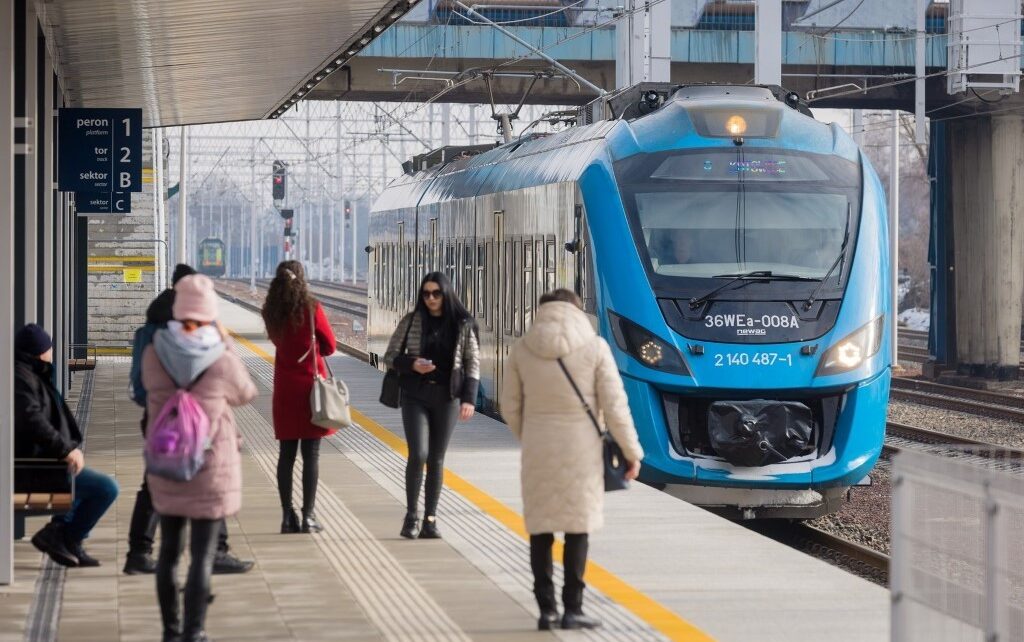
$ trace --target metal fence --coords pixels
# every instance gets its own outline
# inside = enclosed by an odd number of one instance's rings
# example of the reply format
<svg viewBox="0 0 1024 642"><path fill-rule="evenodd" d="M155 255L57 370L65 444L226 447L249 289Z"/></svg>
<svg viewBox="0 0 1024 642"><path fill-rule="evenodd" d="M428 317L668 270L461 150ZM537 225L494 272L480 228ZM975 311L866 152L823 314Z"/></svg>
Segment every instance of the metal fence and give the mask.
<svg viewBox="0 0 1024 642"><path fill-rule="evenodd" d="M944 449L931 452L904 450L893 461L891 593L892 597L892 641L960 642L964 641L997 642L1024 639L1024 465L1019 452L981 449Z"/></svg>

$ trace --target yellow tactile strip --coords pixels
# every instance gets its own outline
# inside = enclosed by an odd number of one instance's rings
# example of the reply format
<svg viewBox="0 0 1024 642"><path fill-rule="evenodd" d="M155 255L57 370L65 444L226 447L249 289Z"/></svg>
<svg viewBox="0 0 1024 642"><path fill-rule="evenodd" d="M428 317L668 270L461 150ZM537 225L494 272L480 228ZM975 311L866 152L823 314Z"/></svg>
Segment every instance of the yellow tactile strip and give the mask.
<svg viewBox="0 0 1024 642"><path fill-rule="evenodd" d="M460 642L470 639L346 506L328 486L321 484L317 496L318 515L325 525L325 532L314 538L337 575L352 593L366 614L387 640L447 641ZM269 478L276 479L277 442L273 439L273 430L267 419L250 405L236 410L236 416L250 453Z"/></svg>

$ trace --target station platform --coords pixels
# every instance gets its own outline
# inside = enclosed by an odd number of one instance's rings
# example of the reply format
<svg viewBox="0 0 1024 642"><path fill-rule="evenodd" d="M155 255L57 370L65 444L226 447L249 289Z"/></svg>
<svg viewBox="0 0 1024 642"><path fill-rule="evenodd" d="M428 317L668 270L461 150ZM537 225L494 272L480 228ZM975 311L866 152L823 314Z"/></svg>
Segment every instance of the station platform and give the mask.
<svg viewBox="0 0 1024 642"><path fill-rule="evenodd" d="M350 385L358 427L340 431L322 445L318 513L326 532L316 535L279 535L280 513L275 480L277 449L270 420L273 352L257 315L222 300L222 317L261 391L258 399L235 412L243 435L244 496L242 513L228 522L232 552L257 562L254 570L246 575L215 576L207 627L212 640L592 640L872 641L889 639L889 594L887 590L644 485L606 497L606 528L592 535L585 611L604 620L604 628L587 632L537 632L526 534L521 522L518 445L502 423L480 415L457 427L447 456L445 484L438 517L444 540L408 541L398 535L404 513L404 443L399 412L377 404L381 373L349 357L331 357L332 369ZM157 640L160 630L153 577L122 575L130 513L142 474L140 411L127 397L128 359L102 358L96 370L85 377L78 412L87 424L87 464L116 475L123 491L115 508L97 527L88 549L104 563L99 569L61 569L44 559L27 540L15 542L17 583L0 594L0 640ZM29 534L42 525L42 517L29 520Z"/></svg>

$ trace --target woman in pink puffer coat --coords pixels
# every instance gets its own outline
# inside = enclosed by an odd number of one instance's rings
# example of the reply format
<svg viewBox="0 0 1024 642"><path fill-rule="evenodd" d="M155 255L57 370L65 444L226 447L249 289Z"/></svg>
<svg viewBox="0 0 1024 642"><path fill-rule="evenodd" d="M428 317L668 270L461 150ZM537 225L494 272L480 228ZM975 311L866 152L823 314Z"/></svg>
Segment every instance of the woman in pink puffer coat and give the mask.
<svg viewBox="0 0 1024 642"><path fill-rule="evenodd" d="M210 577L221 519L239 512L241 505L241 481L240 439L232 407L247 404L256 396L257 390L240 358L235 354L232 344L217 323L218 301L212 281L202 274L182 278L175 287L174 320L155 334L153 343L143 353L142 376L147 395L149 426L159 417L164 405L179 389L188 388L209 419L211 443L205 454L203 468L188 482L175 481L152 475L146 475L154 507L161 517L161 545L157 568L157 589L164 629L164 640L207 640L203 629L210 588ZM184 594L184 617L178 602L177 565L184 546L184 532L191 521L191 562Z"/></svg>

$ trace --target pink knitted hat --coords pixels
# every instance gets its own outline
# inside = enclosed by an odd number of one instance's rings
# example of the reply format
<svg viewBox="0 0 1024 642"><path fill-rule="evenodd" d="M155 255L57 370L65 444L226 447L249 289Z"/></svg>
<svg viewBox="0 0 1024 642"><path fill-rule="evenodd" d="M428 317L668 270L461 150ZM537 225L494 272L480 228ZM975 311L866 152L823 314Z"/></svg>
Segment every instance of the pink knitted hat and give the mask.
<svg viewBox="0 0 1024 642"><path fill-rule="evenodd" d="M183 278L174 286L175 294L173 309L173 317L177 320L191 320L203 322L212 322L216 320L218 315L218 300L212 280L205 275L195 274Z"/></svg>

